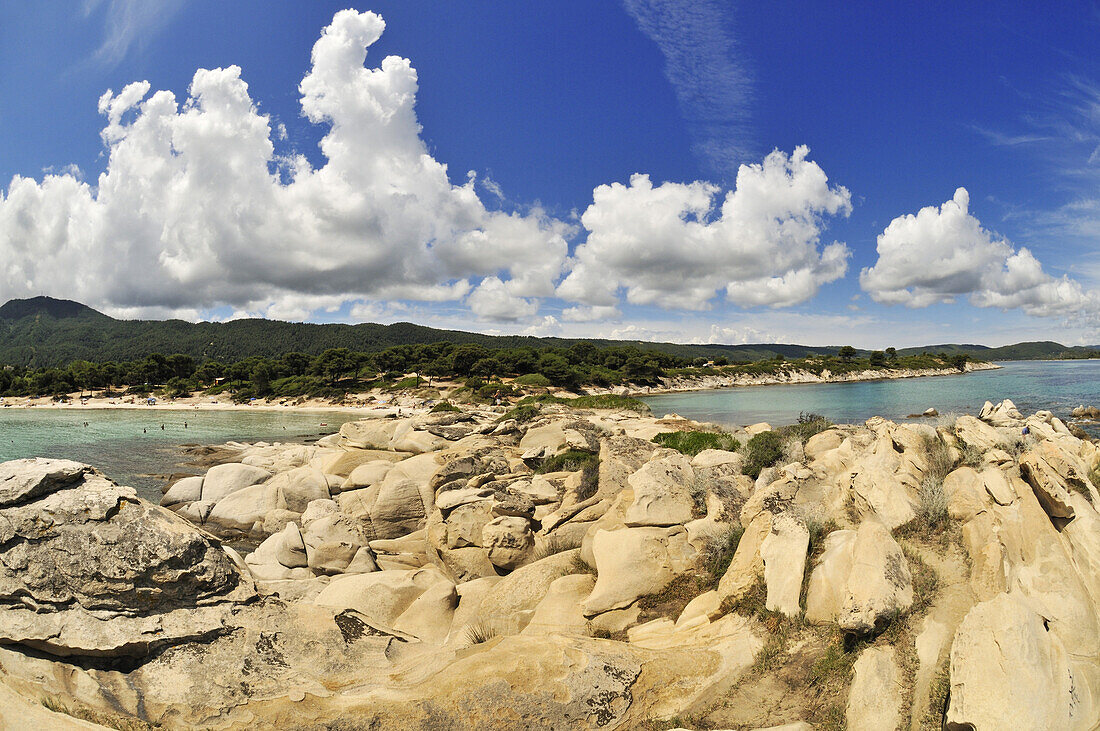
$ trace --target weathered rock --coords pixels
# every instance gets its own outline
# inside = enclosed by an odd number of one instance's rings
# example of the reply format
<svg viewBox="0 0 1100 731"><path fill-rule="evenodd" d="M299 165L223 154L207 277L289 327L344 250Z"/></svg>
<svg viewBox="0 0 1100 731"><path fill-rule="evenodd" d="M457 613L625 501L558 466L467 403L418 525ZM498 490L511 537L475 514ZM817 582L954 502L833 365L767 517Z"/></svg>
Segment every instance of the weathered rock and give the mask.
<svg viewBox="0 0 1100 731"><path fill-rule="evenodd" d="M85 465L73 461L35 458L16 460L0 463L0 507L10 506L41 497L73 484L82 479L89 468Z"/></svg>
<svg viewBox="0 0 1100 731"><path fill-rule="evenodd" d="M893 646L871 646L861 652L853 667L853 678L846 709L847 728L851 731L894 731L899 725L903 700L901 692L902 686Z"/></svg>
<svg viewBox="0 0 1100 731"><path fill-rule="evenodd" d="M1072 519L1075 514L1071 501L1067 485L1061 476L1043 457L1034 452L1028 452L1020 458L1020 473L1031 487L1040 504L1050 517L1056 519Z"/></svg>
<svg viewBox="0 0 1100 731"><path fill-rule="evenodd" d="M501 634L515 634L520 632L530 620L536 607L546 594L554 581L569 572L578 551L573 549L538 560L520 567L496 583L480 604L477 618L492 627Z"/></svg>
<svg viewBox="0 0 1100 731"><path fill-rule="evenodd" d="M446 530L446 548L453 549L474 546L483 547L482 533L485 527L493 518L491 502L487 500L480 501L461 505L450 512L445 522Z"/></svg>
<svg viewBox="0 0 1100 731"><path fill-rule="evenodd" d="M280 506L278 499L278 489L264 484L259 484L237 490L227 495L215 503L207 518L207 523L215 523L225 529L249 534L258 523L262 528L266 515Z"/></svg>
<svg viewBox="0 0 1100 731"><path fill-rule="evenodd" d="M614 609L624 608L643 596L659 592L669 585L678 575L692 570L695 552L687 540L687 533L681 526L669 528L647 527L597 532L592 543L597 572L597 580L594 590L581 606L585 616L591 616Z"/></svg>
<svg viewBox="0 0 1100 731"><path fill-rule="evenodd" d="M328 514L306 523L305 533L302 537L309 567L318 573L333 574L342 573L367 541L356 523L350 516L338 512Z"/></svg>
<svg viewBox="0 0 1100 731"><path fill-rule="evenodd" d="M314 500L326 500L330 498L327 479L321 471L309 466L303 466L275 475L266 485L278 488L280 501L288 510L301 513Z"/></svg>
<svg viewBox="0 0 1100 731"><path fill-rule="evenodd" d="M139 499L131 488L118 486L87 467L64 461L54 466L51 460L21 460L0 465L0 474L6 475L7 506L0 509L0 643L19 643L54 655L142 656L159 647L218 634L223 628L225 615L235 603L253 597L254 591L221 547L179 517Z"/></svg>
<svg viewBox="0 0 1100 731"><path fill-rule="evenodd" d="M491 509L494 516L499 517L516 517L528 520L534 516L535 507L533 502L526 495L506 489L495 493Z"/></svg>
<svg viewBox="0 0 1100 731"><path fill-rule="evenodd" d="M375 622L388 627L394 627L395 623L417 598L433 587L454 587L453 583L437 567L426 567L420 569L401 571L382 571L336 577L314 600L314 604L344 609L354 609Z"/></svg>
<svg viewBox="0 0 1100 731"><path fill-rule="evenodd" d="M482 487L480 488L467 488L442 491L436 495L435 504L437 508L445 513L463 505L490 499L495 495L491 488Z"/></svg>
<svg viewBox="0 0 1100 731"><path fill-rule="evenodd" d="M740 474L744 459L741 453L718 449L706 449L695 455L691 460L691 467L696 470L719 467L730 467L730 474Z"/></svg>
<svg viewBox="0 0 1100 731"><path fill-rule="evenodd" d="M303 537L298 526L294 523L288 523L282 532L276 535L281 537L276 547L276 557L280 564L289 568L300 568L308 565L307 552Z"/></svg>
<svg viewBox="0 0 1100 731"><path fill-rule="evenodd" d="M349 490L372 486L380 484L393 466L393 462L389 460L373 460L357 466L349 473L341 489Z"/></svg>
<svg viewBox="0 0 1100 731"><path fill-rule="evenodd" d="M845 437L843 433L836 429L828 429L817 434L809 438L804 446L804 454L808 460L815 460L819 455L837 448L841 445Z"/></svg>
<svg viewBox="0 0 1100 731"><path fill-rule="evenodd" d="M628 486L628 478L647 463L658 448L655 444L649 441L621 435L602 440L600 451L599 478L599 496L612 498Z"/></svg>
<svg viewBox="0 0 1100 731"><path fill-rule="evenodd" d="M268 471L260 468L238 463L229 463L213 466L203 478L202 493L202 500L209 501L216 503L232 493L268 480L272 476Z"/></svg>
<svg viewBox="0 0 1100 731"><path fill-rule="evenodd" d="M201 496L203 480L201 476L182 478L172 485L164 494L160 502L162 506L168 507L183 503L189 503L201 500Z"/></svg>
<svg viewBox="0 0 1100 731"><path fill-rule="evenodd" d="M760 552L763 541L771 533L772 515L769 511L759 511L745 529L729 566L719 582L718 592L722 600L739 598L751 589L763 575L764 567Z"/></svg>
<svg viewBox="0 0 1100 731"><path fill-rule="evenodd" d="M842 630L856 634L865 634L881 629L883 625L911 606L914 598L910 571L903 552L886 527L879 521L869 519L862 522L856 531L836 531L827 537L823 554L812 574L807 593L807 620L817 624L836 621Z"/></svg>
<svg viewBox="0 0 1100 731"><path fill-rule="evenodd" d="M753 436L766 431L772 431L771 425L766 422L759 422L745 427L745 432L751 436Z"/></svg>
<svg viewBox="0 0 1100 731"><path fill-rule="evenodd" d="M633 500L624 513L624 522L628 527L651 526L667 526L686 523L692 519L693 500L689 490L694 480L694 471L687 457L679 452L671 452L646 464L627 479L633 493Z"/></svg>
<svg viewBox="0 0 1100 731"><path fill-rule="evenodd" d="M962 415L955 422L955 432L957 438L966 444L979 450L984 451L1003 446L1007 441L1002 434L992 427L980 420L968 415Z"/></svg>
<svg viewBox="0 0 1100 731"><path fill-rule="evenodd" d="M951 651L951 689L945 729L1003 729L1006 719L1011 719L1012 728L1022 730L1081 728L1082 722L1078 687L1063 643L1045 626L1044 619L1019 599L1009 594L1001 594L972 608L957 630Z"/></svg>
<svg viewBox="0 0 1100 731"><path fill-rule="evenodd" d="M538 604L530 621L521 634L530 635L561 634L572 635L586 635L588 631L588 623L580 608L581 602L591 593L595 582L593 576L586 574L572 574L560 578L551 583L545 596Z"/></svg>
<svg viewBox="0 0 1100 731"><path fill-rule="evenodd" d="M809 540L809 531L801 521L787 513L782 513L773 519L771 530L761 543L760 555L764 565L764 575L767 588L766 609L778 611L788 616L796 616L801 611L799 602L806 556Z"/></svg>
<svg viewBox="0 0 1100 731"><path fill-rule="evenodd" d="M490 562L504 570L511 570L522 564L529 556L534 544L534 538L528 521L524 518L505 516L495 518L487 523L482 530L481 544L486 550Z"/></svg>

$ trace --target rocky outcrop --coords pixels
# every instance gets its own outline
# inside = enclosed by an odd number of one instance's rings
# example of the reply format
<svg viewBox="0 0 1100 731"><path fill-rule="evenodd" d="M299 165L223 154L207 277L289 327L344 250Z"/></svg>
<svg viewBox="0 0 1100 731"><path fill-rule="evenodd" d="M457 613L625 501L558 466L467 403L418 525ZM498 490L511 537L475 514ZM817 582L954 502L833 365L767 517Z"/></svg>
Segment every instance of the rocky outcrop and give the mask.
<svg viewBox="0 0 1100 731"><path fill-rule="evenodd" d="M59 656L144 656L164 646L209 638L224 630L226 614L255 595L250 579L243 578L230 556L216 543L182 519L138 499L132 488L118 486L88 467L71 462L36 459L4 463L0 470L0 643L17 644Z"/></svg>

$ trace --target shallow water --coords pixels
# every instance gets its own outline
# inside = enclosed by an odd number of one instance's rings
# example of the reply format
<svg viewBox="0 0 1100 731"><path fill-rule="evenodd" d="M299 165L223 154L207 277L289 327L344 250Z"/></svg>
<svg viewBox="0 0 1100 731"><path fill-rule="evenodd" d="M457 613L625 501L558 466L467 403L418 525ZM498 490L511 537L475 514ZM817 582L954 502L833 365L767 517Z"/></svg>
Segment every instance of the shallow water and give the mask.
<svg viewBox="0 0 1100 731"><path fill-rule="evenodd" d="M1045 408L1065 419L1077 405L1100 405L1100 360L1085 361L1016 361L999 363L1003 369L956 375L862 382L739 387L643 397L656 415L675 413L691 419L729 425L746 425L762 421L780 425L796 422L800 412L821 414L838 423L855 423L879 415L896 421L934 406L941 414L956 413L976 414L986 400L997 402L1008 397L1026 415ZM1092 426L1084 423L1086 430L1092 430Z"/></svg>
<svg viewBox="0 0 1100 731"><path fill-rule="evenodd" d="M136 488L143 497L158 500L165 479L154 475L185 471L178 466L183 459L179 444L220 444L230 441L301 441L336 431L344 422L364 417L361 413L257 410L194 411L151 408L117 410L39 407L29 408L0 408L0 461L35 456L71 459L93 465L116 481Z"/></svg>

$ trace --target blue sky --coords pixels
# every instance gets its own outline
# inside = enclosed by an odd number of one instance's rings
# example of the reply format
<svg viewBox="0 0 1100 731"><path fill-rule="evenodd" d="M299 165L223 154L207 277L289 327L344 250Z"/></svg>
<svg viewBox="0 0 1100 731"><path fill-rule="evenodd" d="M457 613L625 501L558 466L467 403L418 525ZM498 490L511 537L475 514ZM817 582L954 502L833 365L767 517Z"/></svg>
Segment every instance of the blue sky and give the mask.
<svg viewBox="0 0 1100 731"><path fill-rule="evenodd" d="M460 329L709 342L776 341L885 347L947 342L1003 343L1031 339L1100 344L1100 3L992 7L985 3L744 3L625 0L621 2L373 2L337 16L348 4L91 0L0 6L0 288L0 300L42 293L77 299L116 315L215 319L251 315L310 321L411 321Z"/></svg>

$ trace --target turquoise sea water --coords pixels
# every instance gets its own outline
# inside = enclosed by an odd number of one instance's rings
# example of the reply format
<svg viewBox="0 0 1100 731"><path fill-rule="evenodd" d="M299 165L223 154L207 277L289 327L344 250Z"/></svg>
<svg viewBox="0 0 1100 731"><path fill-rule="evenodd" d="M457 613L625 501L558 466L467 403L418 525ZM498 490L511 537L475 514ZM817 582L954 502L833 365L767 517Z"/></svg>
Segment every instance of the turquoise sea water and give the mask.
<svg viewBox="0 0 1100 731"><path fill-rule="evenodd" d="M353 412L265 411L196 411L150 408L120 410L37 407L29 409L10 407L0 409L0 461L36 456L72 459L95 466L117 481L135 487L144 497L159 500L164 478L153 476L181 471L180 444L219 444L229 441L300 441L336 431L342 423L364 417Z"/></svg>
<svg viewBox="0 0 1100 731"><path fill-rule="evenodd" d="M948 376L846 383L737 387L695 392L644 397L656 415L675 413L688 418L728 425L746 425L762 421L780 425L796 422L800 412L821 413L837 423L861 422L877 414L896 421L934 406L943 415L951 412L977 414L985 400L997 402L1008 397L1026 415L1045 408L1066 419L1076 405L1100 405L1100 360L1087 361L1019 361L998 363L1003 369Z"/></svg>

